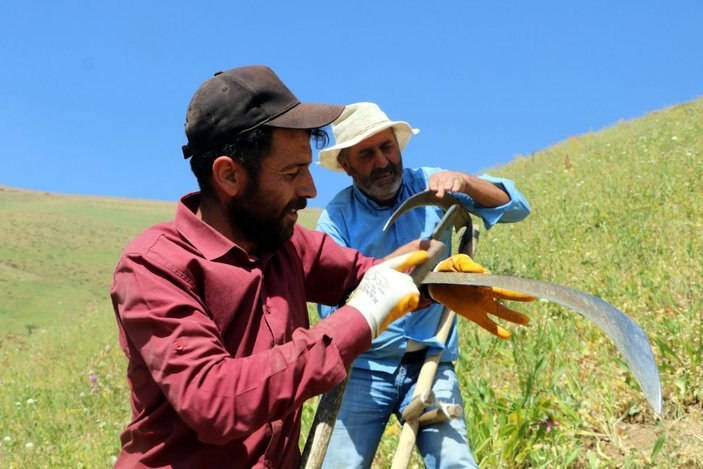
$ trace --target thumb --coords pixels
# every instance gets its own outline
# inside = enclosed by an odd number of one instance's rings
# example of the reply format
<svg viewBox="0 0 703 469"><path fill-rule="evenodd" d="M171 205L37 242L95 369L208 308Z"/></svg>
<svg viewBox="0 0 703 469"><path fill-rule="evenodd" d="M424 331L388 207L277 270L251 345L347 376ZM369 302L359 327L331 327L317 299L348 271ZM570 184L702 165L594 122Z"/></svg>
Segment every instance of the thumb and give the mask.
<svg viewBox="0 0 703 469"><path fill-rule="evenodd" d="M416 309L419 304L419 295L416 293L408 293L405 297L401 298L391 310L378 331L382 332L393 322L407 313Z"/></svg>
<svg viewBox="0 0 703 469"><path fill-rule="evenodd" d="M477 273L482 273L487 272L485 268L476 262L469 256L465 254L457 254L445 259L436 265L434 270L437 272L454 272Z"/></svg>
<svg viewBox="0 0 703 469"><path fill-rule="evenodd" d="M426 262L429 257L428 251L423 250L417 250L387 260L378 265L390 268L401 272Z"/></svg>

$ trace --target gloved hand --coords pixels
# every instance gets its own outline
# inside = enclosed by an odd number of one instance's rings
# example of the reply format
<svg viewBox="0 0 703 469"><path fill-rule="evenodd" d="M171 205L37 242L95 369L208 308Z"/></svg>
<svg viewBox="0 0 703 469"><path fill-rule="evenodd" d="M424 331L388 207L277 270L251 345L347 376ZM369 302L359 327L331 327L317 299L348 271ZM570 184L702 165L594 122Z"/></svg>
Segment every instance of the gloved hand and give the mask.
<svg viewBox="0 0 703 469"><path fill-rule="evenodd" d="M365 273L356 289L350 295L346 304L354 307L360 311L369 324L372 339L381 334L388 326L392 322L418 307L420 296L418 289L409 275L400 272L423 263L428 259L427 251L419 250L390 259L374 266Z"/></svg>
<svg viewBox="0 0 703 469"><path fill-rule="evenodd" d="M533 296L509 290L493 287L436 284L429 287L430 296L436 301L443 304L460 315L474 322L491 333L503 339L510 338L510 333L488 317L488 313L516 324L527 324L530 318L504 306L495 299L502 299L525 302L533 301L537 298ZM488 271L465 254L457 254L440 262L433 271L444 272L488 273Z"/></svg>

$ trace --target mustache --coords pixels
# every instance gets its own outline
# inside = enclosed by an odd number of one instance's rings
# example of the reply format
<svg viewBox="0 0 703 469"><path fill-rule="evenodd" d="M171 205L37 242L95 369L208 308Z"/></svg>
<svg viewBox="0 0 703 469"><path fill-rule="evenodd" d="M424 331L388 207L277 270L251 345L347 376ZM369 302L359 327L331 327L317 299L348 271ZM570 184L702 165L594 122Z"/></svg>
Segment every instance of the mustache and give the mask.
<svg viewBox="0 0 703 469"><path fill-rule="evenodd" d="M379 178L385 176L389 174L397 174L397 169L395 165L390 162L385 168L377 169L373 169L370 175L370 178L373 179Z"/></svg>
<svg viewBox="0 0 703 469"><path fill-rule="evenodd" d="M287 212L291 210L301 210L306 208L307 206L307 199L305 198L297 198L285 206L284 212Z"/></svg>

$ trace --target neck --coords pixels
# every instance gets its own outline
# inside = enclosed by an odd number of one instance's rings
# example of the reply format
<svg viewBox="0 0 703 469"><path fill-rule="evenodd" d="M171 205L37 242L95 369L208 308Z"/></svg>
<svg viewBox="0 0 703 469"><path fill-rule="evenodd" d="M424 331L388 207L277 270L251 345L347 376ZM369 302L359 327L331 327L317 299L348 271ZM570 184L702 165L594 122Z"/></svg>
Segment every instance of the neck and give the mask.
<svg viewBox="0 0 703 469"><path fill-rule="evenodd" d="M201 199L199 209L196 215L204 222L220 233L228 239L236 244L250 255L254 255L258 254L258 247L256 243L249 240L231 223L228 216L227 205L222 201L201 194Z"/></svg>

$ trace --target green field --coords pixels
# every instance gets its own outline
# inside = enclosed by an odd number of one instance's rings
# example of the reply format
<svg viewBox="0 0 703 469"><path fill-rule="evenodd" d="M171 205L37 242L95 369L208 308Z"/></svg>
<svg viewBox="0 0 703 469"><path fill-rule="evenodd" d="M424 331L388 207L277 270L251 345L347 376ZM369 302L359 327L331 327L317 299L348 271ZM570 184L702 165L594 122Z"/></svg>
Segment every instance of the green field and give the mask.
<svg viewBox="0 0 703 469"><path fill-rule="evenodd" d="M514 336L503 342L462 319L460 326L462 352L458 367L472 447L481 467L703 467L703 132L703 100L697 100L571 139L488 172L513 179L533 206L533 214L523 222L482 232L476 260L495 272L556 282L598 295L636 320L650 337L662 378L664 409L661 419L653 414L632 375L606 336L583 317L543 300L515 307L533 318L527 327L508 326ZM173 218L174 203L50 194L0 187L0 468L109 467L119 450L119 434L130 417L129 394L124 376L126 362L119 348L108 291L114 266L125 243L149 225ZM397 422L390 422L378 453L376 467L389 467L399 430ZM312 227L320 211L308 210L300 223ZM314 399L306 407L305 436L315 406ZM539 423L545 419L560 422L550 433ZM417 457L411 467L420 467Z"/></svg>

